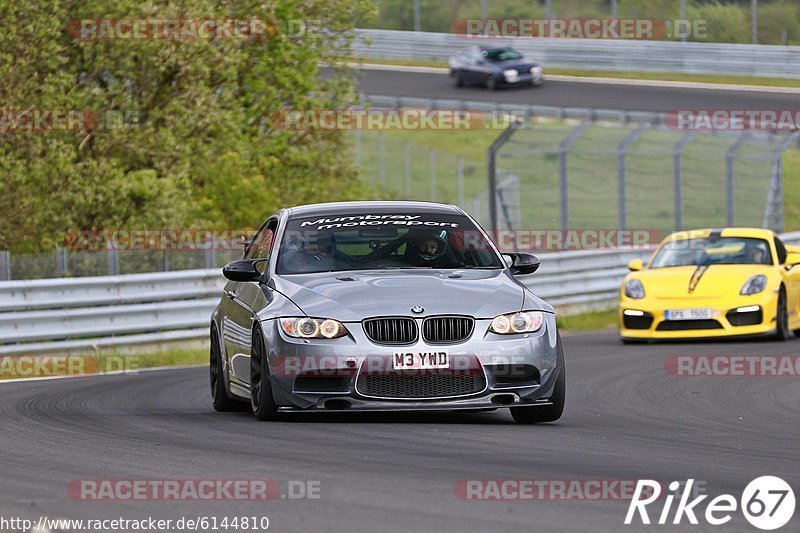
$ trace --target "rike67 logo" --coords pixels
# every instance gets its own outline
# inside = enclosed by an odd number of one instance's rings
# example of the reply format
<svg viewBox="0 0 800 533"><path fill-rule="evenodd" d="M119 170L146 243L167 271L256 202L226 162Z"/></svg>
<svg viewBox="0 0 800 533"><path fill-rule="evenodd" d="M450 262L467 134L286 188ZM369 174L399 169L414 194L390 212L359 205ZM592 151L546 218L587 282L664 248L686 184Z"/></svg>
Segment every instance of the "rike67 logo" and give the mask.
<svg viewBox="0 0 800 533"><path fill-rule="evenodd" d="M795 508L795 496L791 486L782 479L774 476L762 476L751 481L745 488L739 501L732 494L722 494L708 501L705 507L705 511L701 513L701 504L709 495L699 495L690 501L694 479L688 479L685 484L674 480L668 486L669 491L663 499L663 505L655 523L662 525L670 523L676 525L681 524L684 517L689 524L699 525L698 516L711 525L723 525L733 520L732 514L740 509L746 520L753 526L762 530L775 530L787 524L792 518ZM662 497L662 484L653 480L638 480L624 523L628 525L634 523L637 515L642 524L652 524L647 508ZM677 498L678 502L670 521L673 503ZM657 511L657 505L652 505L650 511Z"/></svg>

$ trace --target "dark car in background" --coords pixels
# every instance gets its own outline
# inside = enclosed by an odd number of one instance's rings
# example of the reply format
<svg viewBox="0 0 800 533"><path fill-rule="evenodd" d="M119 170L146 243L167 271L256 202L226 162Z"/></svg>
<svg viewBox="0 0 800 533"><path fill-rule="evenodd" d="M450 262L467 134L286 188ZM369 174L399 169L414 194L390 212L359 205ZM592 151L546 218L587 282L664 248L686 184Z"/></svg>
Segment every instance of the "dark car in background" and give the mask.
<svg viewBox="0 0 800 533"><path fill-rule="evenodd" d="M493 90L502 86L521 85L530 85L537 86L543 83L544 79L542 67L529 59L512 47L504 46L473 46L458 52L449 58L450 76L456 86L461 87L467 85L482 85Z"/></svg>

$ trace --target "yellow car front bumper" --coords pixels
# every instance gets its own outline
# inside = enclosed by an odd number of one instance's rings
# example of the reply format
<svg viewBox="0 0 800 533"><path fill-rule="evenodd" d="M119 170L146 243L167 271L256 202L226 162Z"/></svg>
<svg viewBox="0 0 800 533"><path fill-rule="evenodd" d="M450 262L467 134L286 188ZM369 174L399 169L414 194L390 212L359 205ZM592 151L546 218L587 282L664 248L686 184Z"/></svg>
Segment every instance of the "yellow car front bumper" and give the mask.
<svg viewBox="0 0 800 533"><path fill-rule="evenodd" d="M636 300L622 296L618 315L620 336L625 340L646 339L688 339L739 336L753 336L768 335L775 332L778 295L768 290L756 295L708 299L660 298L647 298ZM666 310L682 310L684 309L711 309L713 316L709 319L683 320L666 320Z"/></svg>

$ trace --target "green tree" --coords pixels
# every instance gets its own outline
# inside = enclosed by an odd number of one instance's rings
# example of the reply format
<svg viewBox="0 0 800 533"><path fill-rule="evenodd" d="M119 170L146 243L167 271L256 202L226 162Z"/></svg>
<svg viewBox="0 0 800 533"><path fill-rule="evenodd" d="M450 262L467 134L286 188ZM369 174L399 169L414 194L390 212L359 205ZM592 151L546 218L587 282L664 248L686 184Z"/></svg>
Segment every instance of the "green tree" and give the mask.
<svg viewBox="0 0 800 533"><path fill-rule="evenodd" d="M354 82L337 60L347 54L354 24L370 14L370 0L252 0L167 2L128 0L43 0L33 3L4 1L0 5L0 108L9 116L11 110L91 110L100 120L77 131L3 131L0 121L0 249L31 251L59 245L68 229L115 228L215 227L226 228L258 225L266 214L282 206L315 201L362 198L372 193L356 177L344 131L288 131L277 128L270 119L283 108L307 110L348 107L355 99ZM75 31L79 19L266 19L269 38L252 40L230 39L79 39ZM320 64L331 64L335 76L320 76Z"/></svg>

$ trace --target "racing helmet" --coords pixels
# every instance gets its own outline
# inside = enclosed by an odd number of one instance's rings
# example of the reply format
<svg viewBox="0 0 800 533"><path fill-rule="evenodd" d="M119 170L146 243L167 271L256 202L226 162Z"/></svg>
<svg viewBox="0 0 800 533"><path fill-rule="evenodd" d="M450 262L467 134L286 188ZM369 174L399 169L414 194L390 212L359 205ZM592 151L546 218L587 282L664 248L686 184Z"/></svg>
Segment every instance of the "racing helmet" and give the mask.
<svg viewBox="0 0 800 533"><path fill-rule="evenodd" d="M444 232L418 230L410 231L406 236L407 245L411 249L418 259L424 262L431 262L441 257L446 253L447 247L447 242L443 236Z"/></svg>

